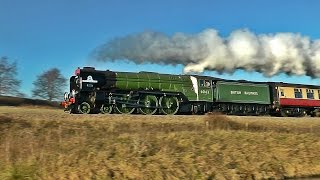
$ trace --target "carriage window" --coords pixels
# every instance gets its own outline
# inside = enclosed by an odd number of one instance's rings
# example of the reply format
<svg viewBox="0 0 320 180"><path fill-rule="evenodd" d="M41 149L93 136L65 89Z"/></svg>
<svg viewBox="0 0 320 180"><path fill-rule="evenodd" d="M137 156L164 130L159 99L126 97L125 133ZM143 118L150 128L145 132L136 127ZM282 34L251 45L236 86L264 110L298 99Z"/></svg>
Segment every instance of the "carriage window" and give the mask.
<svg viewBox="0 0 320 180"><path fill-rule="evenodd" d="M295 98L302 98L302 90L300 89L294 89Z"/></svg>
<svg viewBox="0 0 320 180"><path fill-rule="evenodd" d="M200 87L204 87L204 80L201 80L199 81L200 85L199 83Z"/></svg>
<svg viewBox="0 0 320 180"><path fill-rule="evenodd" d="M305 90L307 91L307 98L310 99L314 99L314 90L309 89Z"/></svg>
<svg viewBox="0 0 320 180"><path fill-rule="evenodd" d="M320 90L318 90L318 97L320 100Z"/></svg>
<svg viewBox="0 0 320 180"><path fill-rule="evenodd" d="M284 91L283 89L280 89L280 92L281 96L285 96Z"/></svg>

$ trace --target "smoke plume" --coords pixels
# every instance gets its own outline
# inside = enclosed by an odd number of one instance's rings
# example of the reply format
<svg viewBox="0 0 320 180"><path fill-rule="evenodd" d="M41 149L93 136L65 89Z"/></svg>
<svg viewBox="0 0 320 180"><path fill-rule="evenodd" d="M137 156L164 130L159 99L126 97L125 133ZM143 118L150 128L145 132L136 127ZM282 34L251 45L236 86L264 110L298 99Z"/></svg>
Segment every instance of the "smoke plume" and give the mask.
<svg viewBox="0 0 320 180"><path fill-rule="evenodd" d="M298 34L290 33L262 34L258 35L246 29L243 29L234 31L226 38L219 36L218 31L214 29L208 29L196 34L191 34L177 33L171 36L166 35L158 32L148 31L114 39L109 41L96 49L94 53L96 59L101 61L128 60L132 61L138 64L146 63L167 64L175 65L180 64L184 65L184 72L189 73L194 72L199 73L208 70L214 70L220 72L233 72L238 69L261 72L266 76L272 76L280 73L284 73L296 75L307 75L313 77L320 77L320 40L311 41L309 37Z"/></svg>

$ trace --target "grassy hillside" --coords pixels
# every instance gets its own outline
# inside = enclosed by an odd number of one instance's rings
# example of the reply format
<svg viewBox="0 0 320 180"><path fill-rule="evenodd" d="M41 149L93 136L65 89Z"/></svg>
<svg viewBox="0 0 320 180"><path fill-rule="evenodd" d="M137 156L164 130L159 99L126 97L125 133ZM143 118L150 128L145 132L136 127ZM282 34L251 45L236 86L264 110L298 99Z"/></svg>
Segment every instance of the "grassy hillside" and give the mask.
<svg viewBox="0 0 320 180"><path fill-rule="evenodd" d="M131 116L117 115L74 115L66 114L61 110L1 106L0 111L0 179L21 179L25 178L34 179L258 179L320 176L320 118L284 118L223 116L219 115L193 116L149 116L135 115Z"/></svg>

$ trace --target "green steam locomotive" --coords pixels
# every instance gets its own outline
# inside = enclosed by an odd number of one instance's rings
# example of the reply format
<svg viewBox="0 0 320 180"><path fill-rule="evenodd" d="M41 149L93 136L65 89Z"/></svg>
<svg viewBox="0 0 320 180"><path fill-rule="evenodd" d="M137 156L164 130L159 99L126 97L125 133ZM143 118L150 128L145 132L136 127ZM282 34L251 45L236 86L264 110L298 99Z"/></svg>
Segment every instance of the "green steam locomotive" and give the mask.
<svg viewBox="0 0 320 180"><path fill-rule="evenodd" d="M75 75L70 78L70 92L65 94L63 105L66 111L83 114L94 113L101 113L108 114L112 113L131 114L133 113L150 115L159 114L169 115L182 114L203 114L209 112L220 112L228 114L247 115L262 115L276 113L283 113L281 105L280 89L283 83L266 83L243 81L237 81L221 79L207 76L162 74L151 72L141 72L137 73L129 72L119 72L95 70L95 68L89 67L75 70ZM290 108L286 106L287 115L294 114L302 115L308 113L312 113L318 108L314 106L308 108L296 107Z"/></svg>

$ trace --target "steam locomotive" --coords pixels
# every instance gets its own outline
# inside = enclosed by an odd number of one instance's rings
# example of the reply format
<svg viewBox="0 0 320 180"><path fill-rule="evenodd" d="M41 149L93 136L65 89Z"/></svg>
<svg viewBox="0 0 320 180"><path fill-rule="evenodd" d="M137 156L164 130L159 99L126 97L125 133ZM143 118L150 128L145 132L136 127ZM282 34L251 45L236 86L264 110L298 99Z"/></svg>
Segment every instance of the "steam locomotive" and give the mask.
<svg viewBox="0 0 320 180"><path fill-rule="evenodd" d="M189 75L180 75L162 74L151 72L120 72L96 70L93 66L75 70L75 75L70 78L70 92L65 94L62 104L67 112L85 114L92 113L101 113L108 114L113 113L130 114L134 113L139 114L151 115L156 114L172 115L179 114L203 114L209 112L219 112L227 114L242 115L267 115L290 116L318 116L320 111L320 86L284 83L280 82L254 82L242 80L236 81L217 78L207 76Z"/></svg>

